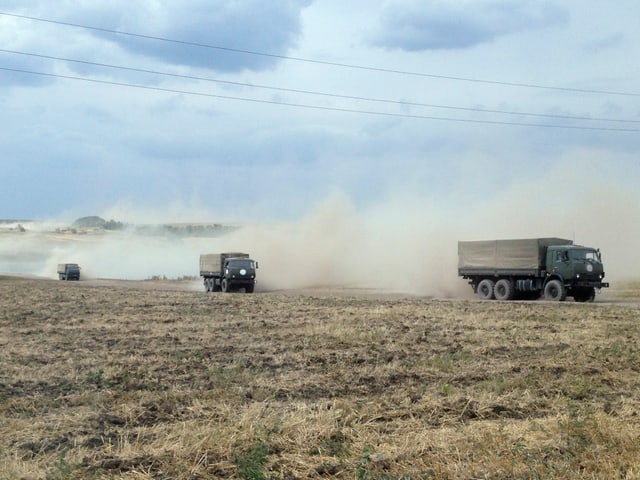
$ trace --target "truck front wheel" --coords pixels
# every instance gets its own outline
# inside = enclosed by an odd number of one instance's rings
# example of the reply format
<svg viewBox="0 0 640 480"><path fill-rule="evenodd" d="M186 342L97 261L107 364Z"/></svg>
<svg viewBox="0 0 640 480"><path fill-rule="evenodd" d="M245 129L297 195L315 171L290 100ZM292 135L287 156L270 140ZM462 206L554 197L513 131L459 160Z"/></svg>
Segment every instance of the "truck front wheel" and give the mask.
<svg viewBox="0 0 640 480"><path fill-rule="evenodd" d="M226 293L230 292L231 290L230 286L230 282L225 278L223 278L221 282L221 290Z"/></svg>
<svg viewBox="0 0 640 480"><path fill-rule="evenodd" d="M494 289L494 294L496 299L504 301L508 300L512 300L514 297L514 289L513 282L508 279L501 279L496 282Z"/></svg>
<svg viewBox="0 0 640 480"><path fill-rule="evenodd" d="M544 289L544 296L546 300L553 301L565 301L567 293L566 289L562 283L558 280L550 280L546 285Z"/></svg>
<svg viewBox="0 0 640 480"><path fill-rule="evenodd" d="M477 291L478 297L482 300L490 300L494 298L494 287L495 285L493 281L488 279L484 279L478 284Z"/></svg>
<svg viewBox="0 0 640 480"><path fill-rule="evenodd" d="M592 288L586 287L588 288L582 288L575 291L573 295L576 302L593 302L595 298L595 289L591 287Z"/></svg>

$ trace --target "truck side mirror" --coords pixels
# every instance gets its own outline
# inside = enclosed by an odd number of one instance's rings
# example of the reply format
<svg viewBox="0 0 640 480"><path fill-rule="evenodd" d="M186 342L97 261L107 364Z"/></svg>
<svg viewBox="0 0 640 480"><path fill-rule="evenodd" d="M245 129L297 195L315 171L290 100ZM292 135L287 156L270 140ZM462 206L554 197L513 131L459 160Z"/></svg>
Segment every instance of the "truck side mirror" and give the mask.
<svg viewBox="0 0 640 480"><path fill-rule="evenodd" d="M259 266L258 262L255 262L255 268L258 269L259 267Z"/></svg>

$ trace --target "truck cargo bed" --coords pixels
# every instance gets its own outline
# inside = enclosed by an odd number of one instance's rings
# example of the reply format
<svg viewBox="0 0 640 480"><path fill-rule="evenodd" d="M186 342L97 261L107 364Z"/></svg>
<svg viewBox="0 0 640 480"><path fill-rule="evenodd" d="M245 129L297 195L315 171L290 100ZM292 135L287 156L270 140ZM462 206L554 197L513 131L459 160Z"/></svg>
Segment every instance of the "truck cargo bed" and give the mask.
<svg viewBox="0 0 640 480"><path fill-rule="evenodd" d="M228 258L249 258L249 254L238 252L227 252L229 253L211 254L201 254L199 262L201 276L207 276L220 275L223 263Z"/></svg>
<svg viewBox="0 0 640 480"><path fill-rule="evenodd" d="M544 256L546 247L552 245L571 245L573 241L559 238L536 238L532 239L497 240L481 241L458 241L458 265L459 275L491 274L508 273L527 275L535 275L544 269L545 260Z"/></svg>

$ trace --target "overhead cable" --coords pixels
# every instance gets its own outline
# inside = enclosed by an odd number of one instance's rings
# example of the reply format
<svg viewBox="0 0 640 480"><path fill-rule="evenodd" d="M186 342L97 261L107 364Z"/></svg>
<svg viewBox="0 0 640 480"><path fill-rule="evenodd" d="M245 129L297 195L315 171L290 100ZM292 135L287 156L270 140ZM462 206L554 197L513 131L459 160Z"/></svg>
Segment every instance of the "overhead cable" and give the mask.
<svg viewBox="0 0 640 480"><path fill-rule="evenodd" d="M433 108L472 112L524 116L590 121L597 121L623 123L640 123L640 120L606 118L583 116L535 113L519 111L513 111L444 105L366 97L336 94L315 91L269 86L203 77L130 67L61 57L10 50L0 48L0 52L8 53L46 59L122 70L184 79L210 82L215 83L285 92L311 95L344 99L392 104L408 106Z"/></svg>
<svg viewBox="0 0 640 480"><path fill-rule="evenodd" d="M343 108L268 100L215 94L159 87L121 82L110 81L91 78L50 73L4 67L0 67L0 70L49 77L124 87L181 94L238 101L285 106L308 109L393 117L455 122L479 124L562 129L620 132L640 132L640 129L589 126L529 123L457 118L386 112Z"/></svg>
<svg viewBox="0 0 640 480"><path fill-rule="evenodd" d="M243 54L316 64L344 68L372 71L384 73L476 83L501 86L550 90L588 94L593 94L640 97L640 93L608 90L588 89L503 81L416 72L385 68L327 61L247 50L169 38L142 34L55 20L7 12L0 11L0 15L84 29L119 35L127 36L171 43Z"/></svg>

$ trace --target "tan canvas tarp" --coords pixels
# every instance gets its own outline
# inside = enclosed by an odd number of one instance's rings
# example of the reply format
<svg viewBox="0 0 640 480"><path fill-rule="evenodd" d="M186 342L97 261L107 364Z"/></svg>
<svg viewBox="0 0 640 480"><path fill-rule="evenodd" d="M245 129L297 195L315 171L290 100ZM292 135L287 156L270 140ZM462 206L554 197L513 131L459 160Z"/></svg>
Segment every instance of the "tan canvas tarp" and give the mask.
<svg viewBox="0 0 640 480"><path fill-rule="evenodd" d="M572 244L571 240L556 238L540 238L536 239L495 240L485 241L462 241L458 243L459 268L515 269L537 269L544 263L544 247L552 245L563 245Z"/></svg>
<svg viewBox="0 0 640 480"><path fill-rule="evenodd" d="M249 254L245 253L237 252L228 252L230 253L214 254L201 254L199 263L201 272L219 272L220 270L222 261L227 258L249 258Z"/></svg>

